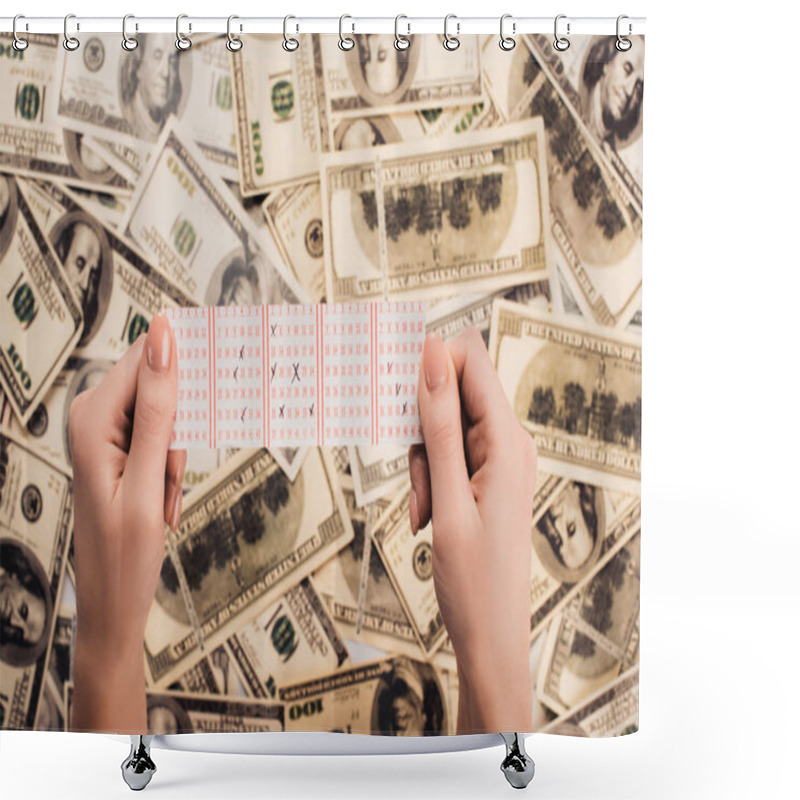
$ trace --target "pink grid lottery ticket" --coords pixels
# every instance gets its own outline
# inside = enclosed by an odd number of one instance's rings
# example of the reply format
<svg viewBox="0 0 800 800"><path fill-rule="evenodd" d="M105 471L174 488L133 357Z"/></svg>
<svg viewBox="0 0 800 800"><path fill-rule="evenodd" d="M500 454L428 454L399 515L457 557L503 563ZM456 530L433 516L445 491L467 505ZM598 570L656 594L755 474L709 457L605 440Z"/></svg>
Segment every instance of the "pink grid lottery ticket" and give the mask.
<svg viewBox="0 0 800 800"><path fill-rule="evenodd" d="M164 308L175 334L178 353L178 400L170 448L197 448L364 444L405 445L423 441L417 405L417 376L425 333L425 306L419 302L368 302L360 303Z"/></svg>

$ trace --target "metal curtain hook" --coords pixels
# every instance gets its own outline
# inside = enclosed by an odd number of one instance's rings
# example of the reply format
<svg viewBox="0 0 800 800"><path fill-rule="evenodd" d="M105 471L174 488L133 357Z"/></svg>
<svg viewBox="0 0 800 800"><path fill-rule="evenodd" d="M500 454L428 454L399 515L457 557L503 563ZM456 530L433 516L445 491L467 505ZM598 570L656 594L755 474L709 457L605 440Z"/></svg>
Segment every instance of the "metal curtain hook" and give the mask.
<svg viewBox="0 0 800 800"><path fill-rule="evenodd" d="M123 18L122 29L122 40L121 45L124 50L129 51L135 50L138 46L138 42L137 38L128 36L127 31L127 21L134 18L134 15L130 14L126 14ZM138 24L135 24L135 30L138 30Z"/></svg>
<svg viewBox="0 0 800 800"><path fill-rule="evenodd" d="M443 46L449 51L456 51L460 45L460 40L456 37L452 37L448 32L448 24L450 19L455 19L457 18L455 14L449 14L445 16L444 25L444 35ZM456 34L460 33L460 24L457 20L456 25Z"/></svg>
<svg viewBox="0 0 800 800"><path fill-rule="evenodd" d="M63 47L69 51L73 51L79 48L80 42L76 37L70 35L68 31L68 23L70 19L74 19L77 15L73 14L67 14L64 19L64 28ZM78 25L76 23L76 29L78 29Z"/></svg>
<svg viewBox="0 0 800 800"><path fill-rule="evenodd" d="M505 20L511 18L512 14L504 14L500 19L500 38L499 45L502 50L507 51L513 50L516 45L515 39L510 36L504 36L504 26ZM512 21L512 33L516 33L516 24Z"/></svg>
<svg viewBox="0 0 800 800"><path fill-rule="evenodd" d="M626 52L632 47L632 43L630 39L624 38L621 34L621 21L630 19L625 15L621 15L617 18L616 29L617 40L615 44L617 50L621 52ZM628 34L632 34L632 25L628 22Z"/></svg>
<svg viewBox="0 0 800 800"><path fill-rule="evenodd" d="M410 45L410 40L407 38L399 34L399 21L402 19L407 19L406 15L401 14L395 17L395 40L394 45L397 51L407 50ZM410 33L410 23L407 23L407 33Z"/></svg>
<svg viewBox="0 0 800 800"><path fill-rule="evenodd" d="M339 24L339 41L338 45L341 50L346 51L352 50L355 46L355 42L353 38L343 36L343 24L345 19L352 19L351 15L345 14L340 17ZM352 24L352 29L354 32L354 24Z"/></svg>
<svg viewBox="0 0 800 800"><path fill-rule="evenodd" d="M15 50L19 51L23 51L28 48L29 43L27 39L19 37L17 30L17 24L19 19L25 19L23 14L14 15L12 28L13 36L13 40L12 45ZM28 31L28 24L25 22L25 30Z"/></svg>
<svg viewBox="0 0 800 800"><path fill-rule="evenodd" d="M565 51L570 47L570 42L567 38L559 36L558 27L559 20L568 18L566 14L560 14L555 17L554 28L554 38L553 45L555 49L561 52ZM567 21L566 30L568 35L570 32L570 23Z"/></svg>
<svg viewBox="0 0 800 800"><path fill-rule="evenodd" d="M296 19L297 18L291 15L287 15L284 19L283 30L283 34L284 40L282 44L283 48L288 52L293 52L299 48L299 41L295 38L288 36L288 21ZM296 32L299 32L299 26L296 26Z"/></svg>
<svg viewBox="0 0 800 800"><path fill-rule="evenodd" d="M181 33L180 26L181 20L189 17L185 14L179 14L176 18L176 37L175 46L180 51L188 50L192 45L192 40ZM189 30L191 33L191 22L189 25Z"/></svg>
<svg viewBox="0 0 800 800"><path fill-rule="evenodd" d="M231 52L237 52L242 49L243 43L241 39L233 35L231 22L240 18L235 15L229 15L227 22L227 38L226 47Z"/></svg>

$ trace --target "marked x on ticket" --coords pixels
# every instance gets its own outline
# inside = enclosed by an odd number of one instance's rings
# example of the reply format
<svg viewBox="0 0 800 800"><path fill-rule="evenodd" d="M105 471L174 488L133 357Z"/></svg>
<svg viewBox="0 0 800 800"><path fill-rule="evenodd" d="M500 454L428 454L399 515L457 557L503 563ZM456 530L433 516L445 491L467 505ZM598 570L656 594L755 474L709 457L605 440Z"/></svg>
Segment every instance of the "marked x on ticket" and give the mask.
<svg viewBox="0 0 800 800"><path fill-rule="evenodd" d="M164 308L174 332L178 354L178 399L170 449L197 448L363 444L372 445L404 445L423 441L417 403L418 370L425 334L425 314L422 302L365 302L357 303Z"/></svg>

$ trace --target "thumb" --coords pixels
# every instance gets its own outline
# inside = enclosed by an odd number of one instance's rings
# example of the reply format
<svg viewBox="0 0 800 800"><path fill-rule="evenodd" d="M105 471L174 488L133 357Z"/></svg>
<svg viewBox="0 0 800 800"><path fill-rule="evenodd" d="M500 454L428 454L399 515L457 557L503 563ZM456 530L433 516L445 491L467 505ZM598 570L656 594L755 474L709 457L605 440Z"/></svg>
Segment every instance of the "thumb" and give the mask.
<svg viewBox="0 0 800 800"><path fill-rule="evenodd" d="M156 314L151 321L139 367L131 443L124 473L127 480L136 487L135 494L147 506L158 510L159 516L163 514L166 463L177 400L177 360L174 337L167 319L163 314Z"/></svg>
<svg viewBox="0 0 800 800"><path fill-rule="evenodd" d="M445 523L464 507L464 502L472 499L465 459L461 419L461 405L457 377L451 356L440 336L432 333L428 335L424 343L418 389L418 399L421 422L430 475L432 520Z"/></svg>

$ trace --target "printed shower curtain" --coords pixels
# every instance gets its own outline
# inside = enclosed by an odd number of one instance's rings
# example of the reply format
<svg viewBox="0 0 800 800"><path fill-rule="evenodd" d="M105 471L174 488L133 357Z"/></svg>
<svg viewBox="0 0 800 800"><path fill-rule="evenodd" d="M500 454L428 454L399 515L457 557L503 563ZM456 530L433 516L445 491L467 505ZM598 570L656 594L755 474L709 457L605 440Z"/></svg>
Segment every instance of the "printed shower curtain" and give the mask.
<svg viewBox="0 0 800 800"><path fill-rule="evenodd" d="M240 50L226 48L226 37L196 35L184 51L169 34L139 34L136 49L124 50L116 33L81 35L78 49L64 49L60 36L28 34L28 48L17 51L9 34L0 34L0 309L0 726L11 729L74 730L77 631L93 626L72 544L87 534L75 526L72 406L80 393L99 392L160 310L323 304L346 315L380 301L424 303L425 329L451 343L469 327L478 328L515 418L535 443L538 455L530 533L529 625L524 632L528 685L511 687L500 663L493 677L497 693L531 692L529 730L584 736L625 735L638 727L640 538L643 36L619 50L616 36L572 36L563 52L545 35L518 36L513 51L498 48L498 36L460 36L458 49L446 50L441 35L412 35L405 50L390 36L355 34L352 49L341 49L338 35L301 34L296 50L286 50L281 36L242 34ZM252 441L188 447L177 530L164 523L164 549L142 634L121 670L143 675L147 733L309 730L419 736L483 731L458 725L467 698L455 638L441 613L434 554L440 546L430 522L412 534L408 446L367 442L319 446L289 439L269 447ZM97 691L116 679L108 652L95 650ZM121 612L109 648L126 628L128 598L94 597ZM473 644L491 665L493 643ZM126 551L118 586L136 554ZM447 599L472 608L475 597ZM95 435L84 423L80 442Z"/></svg>

